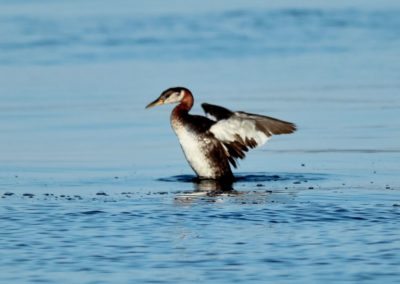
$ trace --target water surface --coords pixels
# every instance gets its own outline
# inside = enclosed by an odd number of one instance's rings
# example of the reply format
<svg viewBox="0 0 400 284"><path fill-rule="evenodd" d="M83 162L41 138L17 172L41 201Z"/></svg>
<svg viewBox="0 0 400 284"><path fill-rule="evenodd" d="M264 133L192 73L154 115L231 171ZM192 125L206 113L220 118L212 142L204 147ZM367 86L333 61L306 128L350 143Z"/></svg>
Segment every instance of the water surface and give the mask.
<svg viewBox="0 0 400 284"><path fill-rule="evenodd" d="M0 283L186 283L190 281L228 283L315 283L328 282L396 283L400 277L400 190L399 165L400 155L399 90L400 7L393 1L380 2L379 7L371 1L344 6L313 2L304 7L290 1L285 4L233 1L231 6L209 3L190 7L177 0L163 10L160 5L136 4L121 0L112 5L106 1L88 1L80 6L68 1L36 1L3 1L0 5L0 233ZM171 106L144 110L145 105L156 98L164 88L182 84L193 90L196 100L193 112L200 113L199 102L220 104L232 109L264 114L295 122L299 129L294 135L274 137L265 147L251 151L235 172L238 180L227 188L207 182L197 182L185 160L168 122Z"/></svg>

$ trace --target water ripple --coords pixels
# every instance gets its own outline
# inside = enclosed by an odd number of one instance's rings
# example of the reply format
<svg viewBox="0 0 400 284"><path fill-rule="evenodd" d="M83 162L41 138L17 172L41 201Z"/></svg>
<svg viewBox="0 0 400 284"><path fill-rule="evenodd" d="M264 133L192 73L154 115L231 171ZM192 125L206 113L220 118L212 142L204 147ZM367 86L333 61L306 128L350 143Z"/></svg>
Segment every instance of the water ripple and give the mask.
<svg viewBox="0 0 400 284"><path fill-rule="evenodd" d="M100 18L95 16L62 18L25 16L0 16L0 63L14 64L61 63L68 61L94 61L114 59L144 58L151 59L174 58L199 58L244 57L278 55L291 55L307 53L334 53L358 50L399 48L400 42L400 11L375 11L304 9L281 9L279 10L240 10L217 13L186 15L176 15L172 14L146 17L122 17L104 16Z"/></svg>
<svg viewBox="0 0 400 284"><path fill-rule="evenodd" d="M298 181L302 182L307 181L317 181L326 179L331 176L327 174L305 173L278 173L274 174L261 172L257 172L253 173L239 173L235 175L235 183L247 183L262 182L285 181ZM177 175L158 179L159 181L170 182L198 183L203 181L198 179L193 175Z"/></svg>

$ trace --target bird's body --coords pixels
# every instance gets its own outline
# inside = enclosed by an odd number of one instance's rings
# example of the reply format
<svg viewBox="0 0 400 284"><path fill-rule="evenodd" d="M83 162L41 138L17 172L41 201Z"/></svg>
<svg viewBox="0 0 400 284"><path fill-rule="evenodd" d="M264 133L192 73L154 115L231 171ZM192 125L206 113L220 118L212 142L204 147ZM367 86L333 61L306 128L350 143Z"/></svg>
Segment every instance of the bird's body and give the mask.
<svg viewBox="0 0 400 284"><path fill-rule="evenodd" d="M204 111L215 118L215 121L204 116L192 115L189 112L193 105L193 95L188 89L181 87L176 87L165 90L158 99L148 105L147 107L170 103L179 103L173 110L171 114L171 125L177 136L186 158L192 168L200 179L204 179L225 180L230 181L234 179L230 166L237 166L236 160L245 158L245 154L249 149L265 143L273 134L285 134L294 132L296 128L294 124L269 117L241 112L233 112L225 108L209 104L202 104Z"/></svg>
<svg viewBox="0 0 400 284"><path fill-rule="evenodd" d="M171 115L171 125L177 136L186 158L192 168L199 177L211 179L233 179L233 175L231 170L223 148L220 142L215 138L213 134L209 131L214 122L206 117L191 115L186 111L177 106L173 111Z"/></svg>

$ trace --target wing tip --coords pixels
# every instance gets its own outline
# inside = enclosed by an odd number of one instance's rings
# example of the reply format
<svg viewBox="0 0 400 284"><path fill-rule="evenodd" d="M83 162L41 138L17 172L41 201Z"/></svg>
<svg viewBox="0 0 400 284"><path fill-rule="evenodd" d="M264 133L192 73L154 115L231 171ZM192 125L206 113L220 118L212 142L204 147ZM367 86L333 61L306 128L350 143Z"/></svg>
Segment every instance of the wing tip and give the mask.
<svg viewBox="0 0 400 284"><path fill-rule="evenodd" d="M298 129L297 125L293 123L284 121L279 121L281 122L270 129L269 130L271 135L291 134L297 131Z"/></svg>
<svg viewBox="0 0 400 284"><path fill-rule="evenodd" d="M289 122L287 126L288 126L287 130L288 132L284 134L290 134L296 132L298 129L297 125L293 123L291 123Z"/></svg>

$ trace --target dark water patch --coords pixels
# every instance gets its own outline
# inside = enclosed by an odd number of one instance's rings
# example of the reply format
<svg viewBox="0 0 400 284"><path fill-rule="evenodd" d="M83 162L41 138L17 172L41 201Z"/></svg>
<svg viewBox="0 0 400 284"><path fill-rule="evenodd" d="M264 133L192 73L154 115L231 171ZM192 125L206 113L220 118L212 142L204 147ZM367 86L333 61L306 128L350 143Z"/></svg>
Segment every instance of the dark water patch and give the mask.
<svg viewBox="0 0 400 284"><path fill-rule="evenodd" d="M328 174L302 173L288 173L270 174L261 172L259 173L240 173L235 175L234 184L239 183L248 183L263 182L286 181L304 182L311 181L320 181L325 180L332 176ZM176 176L156 179L159 181L170 182L197 183L208 182L212 182L213 181L201 180L193 175L178 175ZM261 187L261 184L257 184L256 186Z"/></svg>
<svg viewBox="0 0 400 284"><path fill-rule="evenodd" d="M230 213L217 214L213 215L209 215L210 218L212 218L227 219L232 220L249 221L253 222L258 221L263 221L263 219L261 219L261 215L258 219L257 216L251 216L251 215L234 212L230 212Z"/></svg>
<svg viewBox="0 0 400 284"><path fill-rule="evenodd" d="M287 265L291 264L287 261L283 259L273 258L265 258L260 261L263 262L270 264L281 264Z"/></svg>
<svg viewBox="0 0 400 284"><path fill-rule="evenodd" d="M103 214L107 213L105 211L97 210L91 210L87 211L78 212L70 213L65 214L67 215L73 216L82 215L90 215L88 216L93 215Z"/></svg>
<svg viewBox="0 0 400 284"><path fill-rule="evenodd" d="M175 176L163 178L160 178L156 180L167 182L181 182L190 183L197 182L198 180L196 176L192 175L179 175Z"/></svg>

